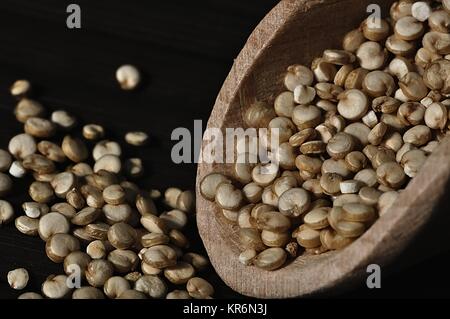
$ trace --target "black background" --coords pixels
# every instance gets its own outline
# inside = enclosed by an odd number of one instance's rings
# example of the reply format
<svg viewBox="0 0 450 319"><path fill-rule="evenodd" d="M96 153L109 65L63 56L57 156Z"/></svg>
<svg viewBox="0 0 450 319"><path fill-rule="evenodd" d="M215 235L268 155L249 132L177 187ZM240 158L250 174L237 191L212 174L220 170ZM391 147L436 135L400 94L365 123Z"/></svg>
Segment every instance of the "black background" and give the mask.
<svg viewBox="0 0 450 319"><path fill-rule="evenodd" d="M82 123L92 122L105 125L109 137L120 139L126 131L135 129L148 131L153 141L143 149L126 147L126 155L144 157L147 175L139 183L149 189L155 187L162 190L170 186L194 188L196 169L194 164L174 165L171 160L170 151L175 142L171 141L171 131L178 127L193 128L193 119L202 119L205 125L217 94L233 62L254 27L278 1L273 0L147 1L123 1L113 0L77 1L82 9L82 30L69 30L66 26L66 6L71 2L58 0L0 0L0 148L6 148L10 138L21 131L21 125L16 122L12 112L15 102L8 94L8 88L16 79L25 78L32 81L36 89L35 97L50 110L62 108L74 113ZM337 296L343 297L449 297L446 287L450 284L448 254L443 254L382 279L382 289L373 291L363 287ZM25 267L31 272L32 277L28 290L38 291L40 284L48 274L61 272L61 266L53 264L45 257L44 242L21 234L10 225L0 229L0 298L14 298L19 294L8 287L5 274L15 267ZM131 93L119 90L114 75L117 67L125 63L135 63L144 74L145 80L140 90ZM206 276L217 288L216 298L238 297L211 272ZM20 215L20 205L26 198L24 182L18 181L11 199ZM203 252L200 240L196 238L193 245L195 251ZM191 229L195 228L195 222L191 221Z"/></svg>

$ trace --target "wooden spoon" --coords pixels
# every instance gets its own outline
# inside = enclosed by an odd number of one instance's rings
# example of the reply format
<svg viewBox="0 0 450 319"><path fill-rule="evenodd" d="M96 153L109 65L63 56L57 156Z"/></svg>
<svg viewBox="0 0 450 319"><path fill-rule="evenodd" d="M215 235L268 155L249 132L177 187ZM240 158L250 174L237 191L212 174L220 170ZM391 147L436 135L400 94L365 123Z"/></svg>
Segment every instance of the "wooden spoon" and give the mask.
<svg viewBox="0 0 450 319"><path fill-rule="evenodd" d="M408 186L391 209L376 222L363 236L341 251L327 253L320 255L301 256L283 268L270 272L251 266L244 266L238 260L240 250L236 227L226 222L216 204L203 199L198 190L198 184L205 175L212 172L219 172L232 176L230 165L201 163L198 168L197 185L197 222L200 233L214 267L225 283L238 292L248 296L267 298L297 297L342 287L358 279L365 281L363 275L367 276L367 266L371 264L385 265L401 252L419 232L434 213L433 208L445 192L445 188L450 175L450 165L446 164L450 155L450 140L446 139L427 161L419 174ZM279 3L265 18L253 32L234 64L218 96L208 124L208 128L231 128L244 127L242 115L246 107L254 101L273 101L273 95L283 91L283 74L289 65L298 63L308 65L327 48L340 48L344 34L357 27L367 15L366 8L374 0L286 0ZM385 17L393 0L377 0Z"/></svg>

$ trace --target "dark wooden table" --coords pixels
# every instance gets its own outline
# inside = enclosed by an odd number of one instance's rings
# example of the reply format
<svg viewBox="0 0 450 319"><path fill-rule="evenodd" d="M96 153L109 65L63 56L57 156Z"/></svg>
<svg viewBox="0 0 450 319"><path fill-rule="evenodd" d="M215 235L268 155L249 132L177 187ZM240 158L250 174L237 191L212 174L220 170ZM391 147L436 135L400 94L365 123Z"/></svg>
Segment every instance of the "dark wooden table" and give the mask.
<svg viewBox="0 0 450 319"><path fill-rule="evenodd" d="M194 188L196 169L194 164L177 165L171 162L170 151L175 142L171 140L171 131L178 127L193 128L195 119L201 119L205 125L216 96L237 54L252 30L260 20L278 1L274 0L257 1L247 0L172 1L102 0L91 1L81 0L77 2L82 7L82 30L69 30L66 26L66 6L71 2L58 0L1 0L0 5L0 148L5 148L10 138L21 131L21 125L15 121L12 112L15 102L8 94L8 88L17 78L27 78L36 85L36 98L52 110L63 108L77 115L82 123L91 122L103 124L111 136L119 138L131 128L150 132L152 143L143 149L126 148L126 154L145 158L146 177L139 182L147 188L163 189L174 185L185 188ZM45 257L43 241L20 234L12 225L0 228L0 298L14 298L19 294L8 287L5 273L16 267L24 267L30 270L32 278L28 290L38 291L40 284L49 274L62 272L61 265L54 264ZM383 279L383 289L371 291L363 287L340 296L364 297L449 296L444 288L450 281L445 275L448 268L448 253ZM144 72L145 82L138 92L128 93L118 89L114 76L116 68L123 63L136 64ZM207 275L217 288L216 297L240 297L222 283L212 271ZM20 204L28 197L23 190L27 181L17 181L11 200L20 214ZM203 252L200 238L193 239L193 250ZM191 221L190 229L195 230L195 223Z"/></svg>

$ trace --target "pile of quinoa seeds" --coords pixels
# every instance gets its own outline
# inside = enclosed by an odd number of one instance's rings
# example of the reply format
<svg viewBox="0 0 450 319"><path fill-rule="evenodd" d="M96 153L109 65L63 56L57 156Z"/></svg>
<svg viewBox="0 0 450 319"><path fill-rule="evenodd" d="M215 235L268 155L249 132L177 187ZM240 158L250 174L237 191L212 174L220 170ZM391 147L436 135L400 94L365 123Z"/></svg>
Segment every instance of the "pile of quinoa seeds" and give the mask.
<svg viewBox="0 0 450 319"><path fill-rule="evenodd" d="M14 83L10 93L19 99L14 112L18 121L24 124L24 132L12 137L6 150L0 151L0 225L14 222L18 231L26 235L40 237L45 243L45 251L50 260L61 265L62 273L49 276L43 283L39 292L25 292L18 298L25 299L58 298L89 299L112 298L127 299L164 298L171 299L212 298L214 291L213 286L200 276L203 270L209 266L208 258L189 250L189 236L183 232L187 223L195 218L195 197L193 192L172 188L167 189L163 195L157 190L144 190L132 181L143 174L143 161L138 158L122 159L122 149L119 142L107 139L105 129L99 124L86 124L79 133L76 118L66 111L58 110L49 114L40 103L27 97L31 87L29 81L21 80ZM6 200L11 191L14 180L32 176L32 181L28 188L29 200L22 204L22 213L14 212L13 206ZM9 271L7 281L13 289L21 290L26 288L29 280L29 270L21 268ZM146 132L128 132L124 138L127 143L137 147L144 146L148 140Z"/></svg>
<svg viewBox="0 0 450 319"><path fill-rule="evenodd" d="M347 33L342 42L342 48L326 50L308 66L291 64L284 75L284 92L275 92L275 101L261 101L247 106L243 120L249 128L279 128L279 144L272 146L270 136L259 136L259 144L271 149L279 164L250 163L248 150L237 154L242 160L234 166L234 176L227 176L217 173L207 175L200 184L202 196L220 206L224 219L238 226L242 252L239 257L240 262L270 271L282 267L288 260L303 254L319 254L344 248L361 236L392 204L449 131L450 83L450 0L434 1L421 1L401 0L392 5L389 18L383 19L367 18L358 28Z"/></svg>

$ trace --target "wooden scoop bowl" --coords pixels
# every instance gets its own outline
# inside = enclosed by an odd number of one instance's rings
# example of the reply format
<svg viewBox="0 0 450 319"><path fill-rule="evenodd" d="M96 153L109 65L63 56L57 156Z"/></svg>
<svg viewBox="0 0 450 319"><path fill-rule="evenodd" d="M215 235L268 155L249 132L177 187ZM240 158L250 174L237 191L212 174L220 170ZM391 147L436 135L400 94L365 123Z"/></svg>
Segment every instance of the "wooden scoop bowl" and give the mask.
<svg viewBox="0 0 450 319"><path fill-rule="evenodd" d="M437 212L434 208L445 191L450 172L450 167L447 163L450 155L450 140L446 139L427 161L419 174L409 185L390 210L384 215L361 237L345 249L318 255L301 256L281 269L270 272L251 266L244 266L237 260L240 252L237 227L226 223L219 209L215 204L204 199L199 192L199 183L206 174L217 171L232 177L231 165L199 163L197 181L197 218L198 228L214 268L227 285L243 295L264 298L282 298L304 296L345 287L359 279L360 284L365 282L367 266L374 263L384 266L405 249ZM341 48L340 44L345 33L357 27L367 15L366 8L370 3L378 3L386 17L393 0L286 0L279 3L265 18L253 32L234 64L218 96L208 124L208 128L227 128L244 127L242 114L247 106L256 100L273 101L273 95L283 91L283 74L288 66L296 63L308 65L327 48ZM429 238L428 247L437 247L439 243L434 235ZM415 252L421 255L428 253L426 249ZM394 263L404 262L403 256ZM447 217L446 224L439 221L439 225L449 225Z"/></svg>

